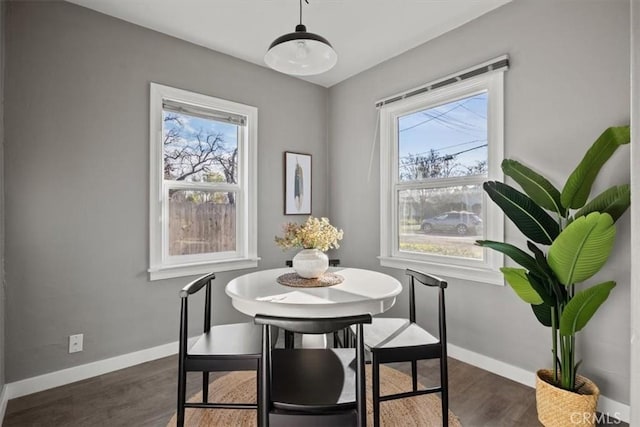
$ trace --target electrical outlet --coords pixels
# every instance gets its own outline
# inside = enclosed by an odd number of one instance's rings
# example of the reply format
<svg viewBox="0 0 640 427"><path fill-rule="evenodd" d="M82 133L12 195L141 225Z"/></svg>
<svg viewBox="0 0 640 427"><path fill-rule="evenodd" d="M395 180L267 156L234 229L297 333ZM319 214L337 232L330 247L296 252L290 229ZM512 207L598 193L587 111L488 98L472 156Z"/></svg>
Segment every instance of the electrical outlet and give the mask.
<svg viewBox="0 0 640 427"><path fill-rule="evenodd" d="M70 335L69 338L69 353L72 353L79 352L83 351L83 334L78 334L74 335Z"/></svg>

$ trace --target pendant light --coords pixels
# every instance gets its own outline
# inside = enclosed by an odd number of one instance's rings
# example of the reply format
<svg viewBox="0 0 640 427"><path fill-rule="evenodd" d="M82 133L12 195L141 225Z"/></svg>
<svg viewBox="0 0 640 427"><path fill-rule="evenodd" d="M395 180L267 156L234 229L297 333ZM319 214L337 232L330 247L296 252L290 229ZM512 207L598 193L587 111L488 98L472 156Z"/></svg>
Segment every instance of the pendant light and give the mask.
<svg viewBox="0 0 640 427"><path fill-rule="evenodd" d="M298 76L308 76L322 73L331 69L337 63L337 54L328 41L322 36L307 32L306 26L302 24L302 0L300 0L300 22L295 28L295 32L286 34L273 41L264 57L265 62L269 67L286 74Z"/></svg>

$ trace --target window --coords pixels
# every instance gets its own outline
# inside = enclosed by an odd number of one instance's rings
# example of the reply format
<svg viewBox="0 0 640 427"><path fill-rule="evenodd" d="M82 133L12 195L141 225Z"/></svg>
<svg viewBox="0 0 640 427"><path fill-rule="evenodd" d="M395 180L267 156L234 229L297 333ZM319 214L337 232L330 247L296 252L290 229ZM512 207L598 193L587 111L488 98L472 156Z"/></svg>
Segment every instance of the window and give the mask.
<svg viewBox="0 0 640 427"><path fill-rule="evenodd" d="M246 268L257 267L256 196L257 108L152 83L150 89L150 280Z"/></svg>
<svg viewBox="0 0 640 427"><path fill-rule="evenodd" d="M499 209L487 202L481 183L487 180L502 179L500 165L503 155L503 72L491 71L434 89L414 92L421 93L381 104L380 110L381 172L381 265L399 268L417 268L448 277L503 284L503 279L498 270L503 261L501 256L474 244L477 239L503 240L503 217Z"/></svg>

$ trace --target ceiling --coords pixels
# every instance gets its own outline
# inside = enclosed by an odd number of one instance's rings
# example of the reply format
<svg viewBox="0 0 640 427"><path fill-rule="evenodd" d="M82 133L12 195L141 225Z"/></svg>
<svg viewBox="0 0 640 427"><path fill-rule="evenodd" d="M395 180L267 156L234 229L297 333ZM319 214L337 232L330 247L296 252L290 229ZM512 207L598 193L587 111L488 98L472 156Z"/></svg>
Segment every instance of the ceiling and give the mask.
<svg viewBox="0 0 640 427"><path fill-rule="evenodd" d="M328 87L453 29L512 0L310 0L310 4L303 4L303 22L309 31L322 35L331 42L338 54L338 63L331 71L320 75L305 77L305 80ZM299 0L67 0L73 3L245 60L263 66L263 57L270 43L279 36L293 31L298 22Z"/></svg>

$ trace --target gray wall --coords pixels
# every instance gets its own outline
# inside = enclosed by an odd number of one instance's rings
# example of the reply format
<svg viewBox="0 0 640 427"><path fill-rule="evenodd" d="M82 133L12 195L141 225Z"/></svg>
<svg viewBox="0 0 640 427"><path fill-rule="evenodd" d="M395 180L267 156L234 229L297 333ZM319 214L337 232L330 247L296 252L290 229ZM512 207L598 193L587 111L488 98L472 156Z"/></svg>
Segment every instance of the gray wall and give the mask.
<svg viewBox="0 0 640 427"><path fill-rule="evenodd" d="M373 101L504 53L510 53L513 65L506 77L506 155L532 164L560 184L601 130L610 125L629 122L629 36L628 1L553 2L517 1L329 89L324 89L67 3L11 2L8 8L6 91L6 231L7 294L6 379L12 381L173 341L177 331L177 292L184 280L148 281L148 82L153 81L257 106L259 110L259 241L260 267L278 266L291 254L282 254L271 241L285 218L282 214L282 150L296 150L313 154L314 215L331 214L332 220L347 231L339 255L345 264L379 269L379 174L377 145L371 180L366 179L375 122ZM450 338L451 343L532 371L548 365L548 332L537 324L529 310L508 288L452 280L448 295ZM618 280L618 288L581 336L585 373L597 381L606 396L628 403L629 385L629 215L621 220L616 252L600 277ZM621 152L610 161L595 190L629 180L628 153ZM238 318L221 288L236 273L220 274L215 295L217 320L228 321ZM67 355L67 335L85 333L85 352ZM507 239L519 241L518 231L507 226ZM404 299L392 311L404 313ZM433 326L425 315L419 321ZM385 270L400 277L399 270Z"/></svg>
<svg viewBox="0 0 640 427"><path fill-rule="evenodd" d="M560 186L589 146L605 127L629 123L629 1L562 1L516 0L455 30L332 87L329 92L330 182L330 216L346 230L340 256L345 264L379 269L379 148L375 145L375 159L371 180L366 179L376 119L375 101L506 53L510 55L512 65L505 77L505 155L520 160L539 170ZM551 365L549 331L538 324L527 305L521 303L510 288L451 279L448 291L448 322L450 343L531 371ZM597 382L605 395L621 402L629 402L629 313L630 228L628 214L620 220L617 245L608 264L597 277L617 281L618 285L605 305L580 336L580 348L584 363L581 370ZM614 183L629 182L629 150L627 146L616 154L602 173L595 189L599 191ZM506 239L519 243L524 241L516 228L507 225ZM393 309L394 313L406 313L406 297ZM435 325L425 313L420 320L430 327ZM423 302L422 309L433 309L436 305ZM391 273L402 278L402 271L387 269Z"/></svg>
<svg viewBox="0 0 640 427"><path fill-rule="evenodd" d="M67 3L57 2L10 2L7 15L6 124L6 175L7 327L6 378L9 382L178 340L178 290L188 279L148 282L148 246L149 82L156 82L256 106L259 110L259 227L258 244L261 268L279 266L292 254L284 254L273 244L273 237L288 218L283 216L282 151L291 150L313 154L314 215L327 214L327 166L326 125L327 89ZM232 308L223 288L229 279L240 272L217 275L213 321L223 322L241 318ZM85 333L84 352L67 354L67 337L76 333Z"/></svg>

